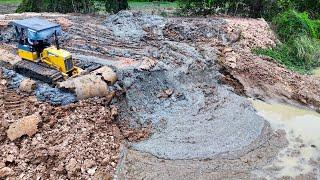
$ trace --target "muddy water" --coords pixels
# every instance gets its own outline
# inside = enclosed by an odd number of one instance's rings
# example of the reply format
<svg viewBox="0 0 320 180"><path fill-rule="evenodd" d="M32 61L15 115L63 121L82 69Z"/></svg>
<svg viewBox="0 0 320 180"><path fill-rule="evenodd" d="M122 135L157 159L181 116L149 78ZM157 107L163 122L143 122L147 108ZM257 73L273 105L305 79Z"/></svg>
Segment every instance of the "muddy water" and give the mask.
<svg viewBox="0 0 320 180"><path fill-rule="evenodd" d="M283 129L286 131L289 144L287 148L280 152L276 160L269 165L262 171L256 173L269 178L287 176L295 177L301 174L305 174L313 172L320 172L315 166L319 166L320 150L319 152L320 142L320 114L315 112L286 105L280 104L268 104L261 101L253 101L253 104L259 115L263 117L270 122L271 126L275 129ZM319 173L314 175L319 177Z"/></svg>

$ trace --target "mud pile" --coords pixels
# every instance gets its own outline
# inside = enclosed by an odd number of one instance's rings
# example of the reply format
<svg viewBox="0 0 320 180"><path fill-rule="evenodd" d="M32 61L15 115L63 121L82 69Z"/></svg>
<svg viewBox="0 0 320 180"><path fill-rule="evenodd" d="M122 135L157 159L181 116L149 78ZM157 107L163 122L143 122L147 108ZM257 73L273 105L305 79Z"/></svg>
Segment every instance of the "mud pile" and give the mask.
<svg viewBox="0 0 320 180"><path fill-rule="evenodd" d="M148 140L131 145L138 151L150 153L158 158L173 159L204 159L213 158L218 155L224 155L228 157L233 157L246 152L263 143L269 138L270 133L269 124L257 115L246 99L235 94L229 89L218 82L220 77L218 59L218 44L228 43L229 38L221 29L226 25L226 21L219 19L183 19L174 18L166 20L165 25L154 26L154 29L162 30L163 37L159 37L157 32L152 31L148 32L149 41L145 42L141 39L140 44L146 44L144 48L149 50L144 52L143 56L156 59L153 65L148 68L146 72L119 70L121 82L123 82L126 90L126 101L120 103L121 109L129 109L133 111L119 113L124 118L130 117L131 123L141 125L150 124L156 129L153 134ZM133 24L142 30L144 25L149 23L139 20L143 15L135 14L138 23ZM113 16L120 19L124 12ZM118 26L116 22L108 26ZM129 35L125 38L135 39ZM208 45L207 41L213 43Z"/></svg>
<svg viewBox="0 0 320 180"><path fill-rule="evenodd" d="M77 101L75 94L71 92L52 87L47 84L40 82L36 82L34 91L29 92L29 93L34 94L37 98L37 99L42 101L51 103L53 105L66 105ZM20 89L20 86L23 81L27 78L15 72L15 71L4 68L1 68L3 76L7 81L7 87L11 89L16 89L16 90Z"/></svg>
<svg viewBox="0 0 320 180"><path fill-rule="evenodd" d="M142 39L147 33L146 31L151 30L156 35L161 37L162 35L162 31L161 31L165 24L165 19L162 17L154 15L151 15L139 13L133 13L129 11L122 11L118 13L119 14L109 16L105 22L103 24L113 32L115 36L122 38L125 40L133 40L138 41Z"/></svg>

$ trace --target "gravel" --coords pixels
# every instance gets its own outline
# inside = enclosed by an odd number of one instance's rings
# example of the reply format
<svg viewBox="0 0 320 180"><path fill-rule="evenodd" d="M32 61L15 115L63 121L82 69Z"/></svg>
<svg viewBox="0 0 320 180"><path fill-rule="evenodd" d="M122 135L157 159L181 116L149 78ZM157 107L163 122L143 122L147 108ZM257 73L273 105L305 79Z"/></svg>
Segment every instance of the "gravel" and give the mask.
<svg viewBox="0 0 320 180"><path fill-rule="evenodd" d="M147 140L132 144L132 148L141 152L149 153L159 158L176 160L181 159L202 159L213 158L218 155L235 156L250 150L249 146L253 143L257 145L265 141L265 135L261 135L268 124L265 120L258 116L246 98L239 96L219 82L221 75L219 71L217 46L197 43L209 38L222 41L225 34L220 28L225 25L225 21L216 19L205 21L201 19L168 19L163 26L163 21L154 21L153 28L163 32L147 34L151 37L160 37L159 34L163 35L154 45L153 51L147 51L150 58L156 54L157 60L155 66L148 69L148 71L120 70L119 80L125 82L126 94L125 100L120 107L131 110L122 112L120 116L131 120L132 126L144 126L150 123L155 129L151 137ZM158 20L163 18L149 15L143 15L124 11L110 17L104 24L108 27L129 29L135 32L128 31L122 37L133 41L140 40L145 34L144 28L150 26L150 22L144 19L149 16ZM120 33L122 29L117 29L112 33Z"/></svg>
<svg viewBox="0 0 320 180"><path fill-rule="evenodd" d="M125 40L130 40L138 41L142 39L147 33L147 29L152 29L153 32L159 36L162 36L162 28L164 27L165 23L165 18L161 17L161 16L145 14L138 13L134 13L129 11L122 11L117 14L109 16L105 22L104 23L105 26L111 30L114 34L114 35L122 38Z"/></svg>
<svg viewBox="0 0 320 180"><path fill-rule="evenodd" d="M156 128L154 134L147 140L132 145L133 148L140 151L150 153L160 158L171 159L203 159L212 158L218 154L237 155L236 151L240 151L255 141L259 141L263 128L267 125L265 120L255 114L255 112L246 98L238 96L225 87L218 84L212 76L216 71L205 70L197 72L193 71L189 76L181 73L177 76L170 72L156 72L139 76L139 81L135 82L127 93L127 98L132 106L136 109L133 115L141 124L151 122ZM169 97L160 97L159 93L173 88L174 93Z"/></svg>

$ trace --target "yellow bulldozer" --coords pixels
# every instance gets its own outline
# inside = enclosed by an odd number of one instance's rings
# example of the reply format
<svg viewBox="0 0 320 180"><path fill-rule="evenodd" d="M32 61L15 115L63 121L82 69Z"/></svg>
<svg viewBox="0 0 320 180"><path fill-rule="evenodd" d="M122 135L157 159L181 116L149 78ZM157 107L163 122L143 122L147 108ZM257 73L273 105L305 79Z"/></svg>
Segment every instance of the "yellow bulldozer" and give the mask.
<svg viewBox="0 0 320 180"><path fill-rule="evenodd" d="M32 78L38 79L48 83L53 83L62 79L69 77L77 76L80 72L80 68L76 67L72 57L71 53L65 50L61 49L60 50L58 36L62 35L62 29L60 25L55 23L50 22L44 19L36 18L29 18L31 19L18 20L10 22L10 25L14 27L16 32L16 36L19 42L17 54L22 58L22 61L16 63L14 67L17 72Z"/></svg>

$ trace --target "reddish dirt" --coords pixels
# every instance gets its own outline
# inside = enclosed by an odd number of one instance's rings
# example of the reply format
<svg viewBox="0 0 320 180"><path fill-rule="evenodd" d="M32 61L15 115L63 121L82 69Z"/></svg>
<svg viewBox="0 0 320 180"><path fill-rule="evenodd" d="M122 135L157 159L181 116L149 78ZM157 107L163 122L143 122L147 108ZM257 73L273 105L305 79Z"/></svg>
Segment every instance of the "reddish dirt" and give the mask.
<svg viewBox="0 0 320 180"><path fill-rule="evenodd" d="M252 53L252 49L257 48L264 48L274 46L276 39L268 25L265 21L250 19L244 19L231 18L227 19L228 23L226 27L229 36L237 40L225 46L221 54L222 58L221 63L225 70L230 83L232 85L239 91L239 87L244 89L242 90L247 96L260 99L267 101L273 101L289 103L299 105L305 105L317 110L320 108L320 93L319 95L320 83L319 78L309 75L303 75L289 70L284 67L271 58L256 55Z"/></svg>
<svg viewBox="0 0 320 180"><path fill-rule="evenodd" d="M11 90L7 89L6 82L0 74L0 90L1 94L0 101L0 113L1 117L0 130L0 178L9 177L20 179L77 179L82 178L87 179L92 178L109 179L113 176L119 157L119 153L120 145L124 143L126 139L133 140L139 140L147 137L149 133L148 129L137 130L129 128L123 124L118 124L116 120L117 114L117 107L108 105L108 100L103 98L97 99L91 99L60 107L55 107L45 103L39 102L32 96ZM6 132L10 124L23 117L34 114L35 113L39 114L42 120L39 124L37 133L32 137L24 136L13 141L8 140Z"/></svg>

